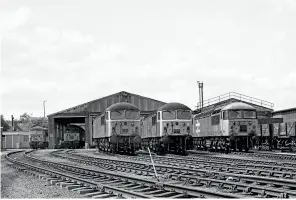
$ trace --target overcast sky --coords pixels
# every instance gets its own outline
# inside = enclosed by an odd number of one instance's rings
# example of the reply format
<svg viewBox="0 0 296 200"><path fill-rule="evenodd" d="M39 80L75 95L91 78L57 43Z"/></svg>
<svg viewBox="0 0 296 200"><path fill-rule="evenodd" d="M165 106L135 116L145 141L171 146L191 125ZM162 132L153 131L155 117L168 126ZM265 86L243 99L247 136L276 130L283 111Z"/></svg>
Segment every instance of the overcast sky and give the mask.
<svg viewBox="0 0 296 200"><path fill-rule="evenodd" d="M35 116L43 116L43 100L47 100L46 105L46 115L55 112L120 91L125 91L167 102L181 102L194 109L198 99L198 87L196 81L200 80L204 82L204 98L206 99L233 91L275 103L275 110L296 107L296 1L246 0L234 1L222 0L178 0L149 0L144 1L114 0L53 0L49 1L31 0L0 0L1 68L1 111L7 119L12 114L17 118L24 112L31 113Z"/></svg>

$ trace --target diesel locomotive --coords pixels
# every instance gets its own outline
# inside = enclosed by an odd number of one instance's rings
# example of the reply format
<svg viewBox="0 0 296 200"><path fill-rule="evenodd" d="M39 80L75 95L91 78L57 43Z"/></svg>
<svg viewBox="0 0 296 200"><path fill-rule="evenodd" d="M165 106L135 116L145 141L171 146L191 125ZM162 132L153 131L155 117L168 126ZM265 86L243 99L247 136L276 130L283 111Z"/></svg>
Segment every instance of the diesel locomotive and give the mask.
<svg viewBox="0 0 296 200"><path fill-rule="evenodd" d="M248 104L240 102L236 102L218 107L214 107L213 109L203 111L197 114L193 117L193 121L194 147L197 149L221 151L228 151L231 149L234 151L247 151L254 146L254 142L259 135L256 130L258 125L256 110L254 107Z"/></svg>
<svg viewBox="0 0 296 200"><path fill-rule="evenodd" d="M169 103L160 107L157 111L142 119L141 124L141 128L142 148L146 150L149 146L151 150L157 153L161 153L172 152L180 154L186 154L186 149L190 149L190 144L192 144L192 138L191 134L192 130L192 122L191 120L192 116L192 112L190 108L182 104L178 103Z"/></svg>
<svg viewBox="0 0 296 200"><path fill-rule="evenodd" d="M93 124L93 137L99 149L108 152L118 153L120 152L124 153L133 154L139 149L141 144L140 127L140 111L137 107L132 104L124 102L120 102L112 105L105 110L101 115L94 119Z"/></svg>
<svg viewBox="0 0 296 200"><path fill-rule="evenodd" d="M46 128L40 127L39 126L32 128L30 131L30 135L29 142L30 148L35 149L41 148L40 149L48 148L48 133Z"/></svg>

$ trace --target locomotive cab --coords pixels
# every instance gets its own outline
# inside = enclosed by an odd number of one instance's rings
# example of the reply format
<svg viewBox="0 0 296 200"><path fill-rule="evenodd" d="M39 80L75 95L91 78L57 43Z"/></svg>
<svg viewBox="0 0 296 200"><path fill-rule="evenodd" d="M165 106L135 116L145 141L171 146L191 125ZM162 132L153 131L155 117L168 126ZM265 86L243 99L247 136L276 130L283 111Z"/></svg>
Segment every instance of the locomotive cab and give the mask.
<svg viewBox="0 0 296 200"><path fill-rule="evenodd" d="M191 132L192 126L192 112L190 108L182 104L178 103L169 103L160 107L157 111L150 116L143 120L143 137L143 148L149 147L153 150L158 153L162 153L171 152L181 154L185 154L187 150L192 142Z"/></svg>
<svg viewBox="0 0 296 200"><path fill-rule="evenodd" d="M140 130L140 110L135 106L131 104L123 102L120 102L108 107L104 113L94 120L94 137L97 142L98 148L101 150L109 152L118 153L120 152L125 153L134 154L137 149L139 149L141 143Z"/></svg>
<svg viewBox="0 0 296 200"><path fill-rule="evenodd" d="M228 135L230 140L230 145L233 150L237 150L242 151L243 148L246 152L254 145L252 139L256 135L257 121L256 109L254 107L244 103L239 102L235 102L228 105L221 109L221 119L222 123L220 124L223 135Z"/></svg>

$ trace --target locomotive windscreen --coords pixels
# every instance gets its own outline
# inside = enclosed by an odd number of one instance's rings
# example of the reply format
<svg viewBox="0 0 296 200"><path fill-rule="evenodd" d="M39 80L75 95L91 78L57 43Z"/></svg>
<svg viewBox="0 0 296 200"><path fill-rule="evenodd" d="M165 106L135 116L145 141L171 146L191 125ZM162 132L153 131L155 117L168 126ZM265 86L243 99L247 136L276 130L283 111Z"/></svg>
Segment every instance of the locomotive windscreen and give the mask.
<svg viewBox="0 0 296 200"><path fill-rule="evenodd" d="M65 133L64 136L64 141L76 141L74 140L79 141L80 140L79 133Z"/></svg>
<svg viewBox="0 0 296 200"><path fill-rule="evenodd" d="M191 119L192 116L190 111L178 111L177 114L177 119Z"/></svg>

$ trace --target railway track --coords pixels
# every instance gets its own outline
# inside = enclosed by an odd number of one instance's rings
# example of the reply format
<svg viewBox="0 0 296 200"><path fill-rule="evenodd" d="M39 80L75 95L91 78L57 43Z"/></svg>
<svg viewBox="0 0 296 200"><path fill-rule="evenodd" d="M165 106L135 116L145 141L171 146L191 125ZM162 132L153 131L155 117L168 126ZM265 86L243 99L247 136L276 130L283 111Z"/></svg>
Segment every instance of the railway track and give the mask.
<svg viewBox="0 0 296 200"><path fill-rule="evenodd" d="M23 154L23 158L19 154L19 153L10 153L6 155L6 159L13 163L11 166L17 168L26 173L48 180L53 184L57 184L62 187L66 187L71 190L77 191L85 197L102 198L112 198L116 197L121 198L187 198L239 198L240 196L233 194L229 194L217 191L211 191L204 188L199 188L188 185L185 186L181 184L164 183L160 183L156 181L148 180L138 177L132 177L129 175L123 175L111 172L90 169L86 167L81 167L63 163L50 161L34 157L29 154L32 152L27 152Z"/></svg>
<svg viewBox="0 0 296 200"><path fill-rule="evenodd" d="M234 152L231 154L237 155L241 155L245 157L258 158L270 159L279 161L290 162L295 162L296 164L296 155L292 153L282 153L268 152L264 152L256 151L258 152L250 153L238 152Z"/></svg>
<svg viewBox="0 0 296 200"><path fill-rule="evenodd" d="M231 157L227 157L223 154L219 155L215 154L209 155L200 155L194 154L196 155L185 156L187 157L175 155L159 156L157 157L162 158L169 158L181 160L190 160L195 161L193 160L199 161L214 162L233 163L242 163L260 165L266 165L266 166L270 165L274 166L287 167L296 168L296 162L292 162L277 160L267 160L263 157L255 159L245 157L237 158Z"/></svg>
<svg viewBox="0 0 296 200"><path fill-rule="evenodd" d="M213 170L214 169L231 172L239 168L243 170L247 168L248 170L241 172L250 175L254 174L261 175L265 175L282 178L289 177L293 177L296 172L296 163L288 163L263 161L259 161L240 159L227 158L223 157L202 156L198 157L199 156L176 156L178 155L159 156L153 155L153 159L160 164L172 165L177 166L184 167L189 166L193 166L205 169ZM121 155L120 157L126 160L131 160L139 162L139 161L144 162L150 162L150 156L146 155L141 155L136 157L132 156L125 156ZM221 167L225 167L225 170L221 169Z"/></svg>
<svg viewBox="0 0 296 200"><path fill-rule="evenodd" d="M221 168L215 169L216 168L204 169L204 165L198 168L192 165L183 166L167 165L156 164L155 166L158 174L165 178L168 181L178 182L184 185L192 185L196 186L217 188L229 192L238 194L245 197L246 195L253 196L255 195L263 197L265 196L270 197L281 197L286 196L296 197L296 174L294 173L287 176L283 176L284 173L280 172L274 173L270 173L266 170L267 176L263 176L264 174L262 170L252 175L246 175L244 172L250 173L250 169L237 169L232 171ZM154 176L154 173L152 165L144 162L139 162L113 159L109 158L97 158L74 154L73 153L65 155L54 153L55 156L57 156L79 162L81 162L102 167L111 171L120 171L147 176ZM277 173L282 176L276 176Z"/></svg>

